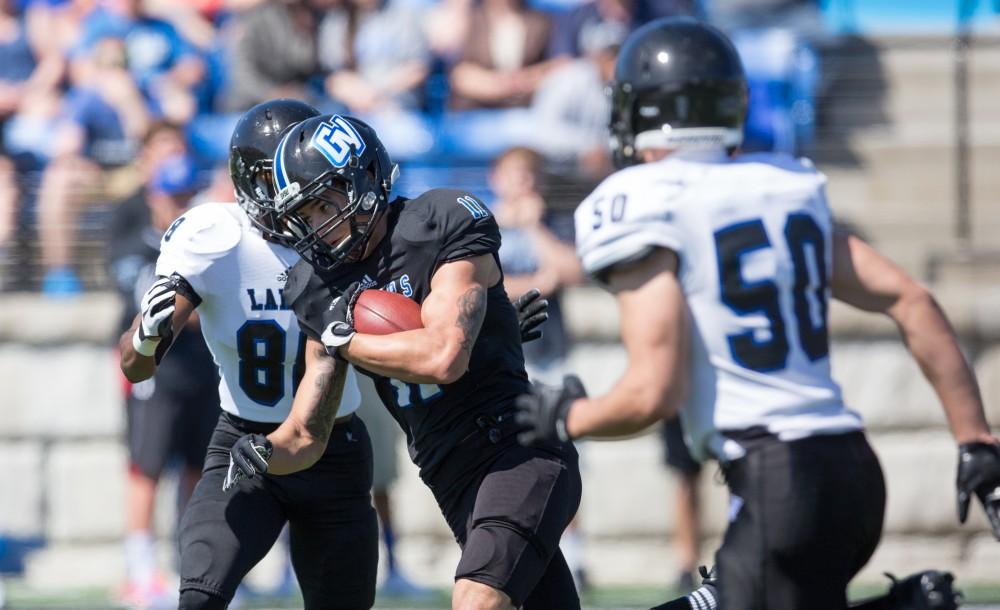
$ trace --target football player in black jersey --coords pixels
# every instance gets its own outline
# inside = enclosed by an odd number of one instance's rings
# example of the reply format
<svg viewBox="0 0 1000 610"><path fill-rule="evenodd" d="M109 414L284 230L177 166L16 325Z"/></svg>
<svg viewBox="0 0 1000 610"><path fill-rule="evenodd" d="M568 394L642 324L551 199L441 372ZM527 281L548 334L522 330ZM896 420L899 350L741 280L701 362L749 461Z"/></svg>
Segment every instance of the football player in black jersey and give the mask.
<svg viewBox="0 0 1000 610"><path fill-rule="evenodd" d="M328 115L303 121L285 133L274 156L275 215L303 258L292 270L284 291L309 339L308 353L324 349L331 359L346 360L374 379L381 398L406 434L411 456L463 550L456 574L453 609L572 609L580 606L571 575L558 548L559 537L579 507L581 484L576 452L571 443L554 442L526 448L517 443L512 416L514 398L530 389L524 367L517 313L505 293L497 253L501 241L496 221L482 202L461 190L435 189L413 199L388 199L397 170L371 127L349 116ZM326 440L311 438L294 422L297 405L284 426L269 437L234 447L234 462L246 465L246 476L261 471L290 472L310 466L305 446ZM356 333L351 312L357 295L367 287L395 291L420 303L424 328L381 336Z"/></svg>

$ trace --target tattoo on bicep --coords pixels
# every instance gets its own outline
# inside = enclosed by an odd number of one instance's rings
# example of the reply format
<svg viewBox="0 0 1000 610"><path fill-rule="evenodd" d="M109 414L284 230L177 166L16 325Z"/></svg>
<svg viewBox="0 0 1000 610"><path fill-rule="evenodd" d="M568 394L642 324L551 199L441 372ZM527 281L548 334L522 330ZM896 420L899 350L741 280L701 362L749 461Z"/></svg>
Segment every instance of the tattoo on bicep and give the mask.
<svg viewBox="0 0 1000 610"><path fill-rule="evenodd" d="M463 334L463 340L461 346L464 351L470 353L477 338L480 327L485 316L486 302L486 292L483 287L478 285L471 288L459 298L459 315L457 323Z"/></svg>
<svg viewBox="0 0 1000 610"><path fill-rule="evenodd" d="M338 363L332 373L327 375L319 375L316 380L315 389L319 396L319 402L316 408L305 423L306 429L315 438L329 438L341 399L346 376L347 364Z"/></svg>

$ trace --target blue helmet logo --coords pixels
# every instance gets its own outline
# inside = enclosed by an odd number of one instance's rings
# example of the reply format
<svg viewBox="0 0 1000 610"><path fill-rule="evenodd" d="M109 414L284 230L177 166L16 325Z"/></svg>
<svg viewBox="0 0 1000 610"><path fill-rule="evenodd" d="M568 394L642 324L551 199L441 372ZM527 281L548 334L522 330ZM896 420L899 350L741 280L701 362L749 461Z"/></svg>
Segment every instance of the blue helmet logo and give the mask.
<svg viewBox="0 0 1000 610"><path fill-rule="evenodd" d="M344 167L349 161L352 145L354 149L354 154L359 156L364 152L366 145L359 133L349 121L338 115L332 115L329 120L324 122L319 125L312 136L311 143L329 161L332 166L339 168Z"/></svg>

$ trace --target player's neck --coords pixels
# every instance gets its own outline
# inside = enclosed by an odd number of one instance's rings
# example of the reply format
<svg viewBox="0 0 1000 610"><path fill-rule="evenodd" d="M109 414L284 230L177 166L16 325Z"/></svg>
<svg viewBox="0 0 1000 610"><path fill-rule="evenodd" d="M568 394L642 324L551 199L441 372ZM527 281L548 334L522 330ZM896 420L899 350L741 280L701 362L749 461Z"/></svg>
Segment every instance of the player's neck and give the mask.
<svg viewBox="0 0 1000 610"><path fill-rule="evenodd" d="M388 219L389 213L387 211L381 215L372 231L371 237L365 247L365 252L361 260L366 258L376 251L388 233Z"/></svg>

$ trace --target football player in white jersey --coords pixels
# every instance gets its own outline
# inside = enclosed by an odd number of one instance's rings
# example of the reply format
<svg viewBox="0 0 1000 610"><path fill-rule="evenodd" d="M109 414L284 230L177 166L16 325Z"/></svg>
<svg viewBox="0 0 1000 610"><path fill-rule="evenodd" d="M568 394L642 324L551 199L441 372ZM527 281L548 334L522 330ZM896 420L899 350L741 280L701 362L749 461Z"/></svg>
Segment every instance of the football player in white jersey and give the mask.
<svg viewBox="0 0 1000 610"><path fill-rule="evenodd" d="M322 354L305 353L305 338L283 295L288 270L300 257L284 244L261 202L268 197L270 159L282 129L318 114L314 108L294 100L273 100L250 109L237 124L230 145L230 168L239 204L204 203L183 215L164 233L156 271L160 278L146 293L139 316L120 341L122 370L132 382L149 377L192 311L197 308L203 332L221 374L220 395L223 411L210 444L203 473L180 525L181 566L180 609L225 609L245 574L269 551L287 521L290 525L290 553L307 609L333 608L364 609L373 606L377 565L377 523L369 494L372 478L372 452L364 422L352 414L361 402L352 371ZM223 488L234 484L229 450L237 443L269 448L265 435L275 430L292 410L294 393L296 400L326 407L313 409L298 423L309 435L331 439L309 449L312 455L287 457L316 463L298 474L280 477L258 476L227 493ZM272 475L283 472L281 455L270 461Z"/></svg>
<svg viewBox="0 0 1000 610"><path fill-rule="evenodd" d="M959 349L954 332L928 290L857 237L835 230L824 194L825 178L808 161L768 154L737 156L747 104L746 82L738 55L721 31L689 19L655 21L633 33L620 52L613 85L612 142L619 171L605 180L575 211L577 246L584 268L616 295L629 368L606 395L587 399L578 378L519 399L521 442L632 434L679 411L695 457L720 461L732 496L731 521L717 556L719 603L725 610L840 610L847 606L845 587L873 553L881 533L886 495L881 468L865 437L860 416L846 406L830 372L827 309L830 296L864 310L886 314L896 322L911 353L938 395L959 448L959 519L965 521L971 496L978 497L1000 539L1000 448L986 421L975 376ZM889 595L863 605L867 608L954 608L949 575L930 571L897 584ZM714 588L701 597L669 603L664 608L714 608Z"/></svg>

